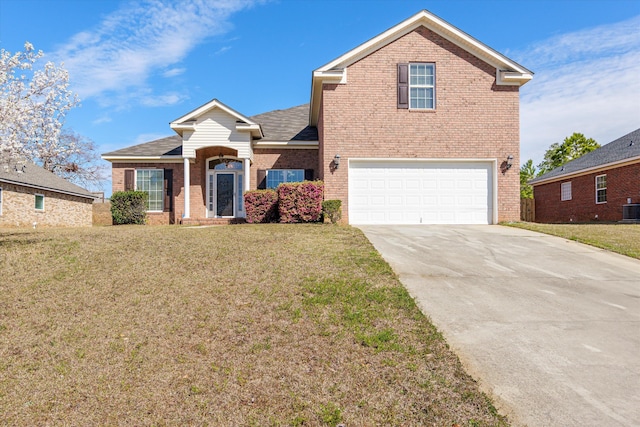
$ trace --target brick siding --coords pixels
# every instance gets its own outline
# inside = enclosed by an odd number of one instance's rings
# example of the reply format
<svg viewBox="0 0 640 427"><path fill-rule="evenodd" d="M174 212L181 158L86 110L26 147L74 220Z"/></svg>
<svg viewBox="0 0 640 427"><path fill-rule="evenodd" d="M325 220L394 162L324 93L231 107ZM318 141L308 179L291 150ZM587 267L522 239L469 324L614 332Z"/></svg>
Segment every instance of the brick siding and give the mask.
<svg viewBox="0 0 640 427"><path fill-rule="evenodd" d="M324 84L318 129L323 146L319 163L326 186L325 199L341 199L343 204L343 218L348 221L348 173L347 162L349 158L459 158L496 159L499 167L509 154L514 156L513 165L519 164L519 88L515 86L496 86L495 81L495 69L474 56L425 28L420 27L348 67L346 85ZM435 93L436 111L414 111L397 108L397 63L430 62L435 64L436 82ZM520 216L518 167L506 171L496 170L498 193L498 221L518 221ZM329 170L334 154L340 154L342 165L338 170Z"/></svg>
<svg viewBox="0 0 640 427"><path fill-rule="evenodd" d="M597 220L604 221L622 221L623 206L630 197L632 203L640 203L640 162L634 164L628 165L553 182L534 186L535 212L536 222L549 223L588 222ZM596 200L595 177L606 173L607 189L607 202L598 204ZM572 198L566 201L561 201L561 183L571 182Z"/></svg>
<svg viewBox="0 0 640 427"><path fill-rule="evenodd" d="M92 208L93 200L85 198L17 185L4 183L0 183L2 190L2 205L0 213L0 227L32 227L34 222L40 227L75 227L92 225ZM35 194L44 194L44 210L38 212L35 208Z"/></svg>

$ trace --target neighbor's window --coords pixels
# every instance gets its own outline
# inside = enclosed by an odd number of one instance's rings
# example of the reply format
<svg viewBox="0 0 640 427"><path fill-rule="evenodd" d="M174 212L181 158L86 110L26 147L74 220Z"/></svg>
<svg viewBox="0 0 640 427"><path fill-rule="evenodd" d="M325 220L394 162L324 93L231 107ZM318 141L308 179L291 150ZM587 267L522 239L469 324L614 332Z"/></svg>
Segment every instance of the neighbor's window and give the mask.
<svg viewBox="0 0 640 427"><path fill-rule="evenodd" d="M409 109L434 109L435 104L434 100L435 78L435 69L434 64L422 63L410 63L409 68Z"/></svg>
<svg viewBox="0 0 640 427"><path fill-rule="evenodd" d="M35 209L39 211L44 211L44 195L40 194L35 194Z"/></svg>
<svg viewBox="0 0 640 427"><path fill-rule="evenodd" d="M271 189L275 189L279 184L284 183L299 182L304 181L305 174L303 169L292 169L288 170L282 169L271 169L267 170L266 179L266 188Z"/></svg>
<svg viewBox="0 0 640 427"><path fill-rule="evenodd" d="M607 189L606 179L606 175L600 175L595 177L596 195L596 203L607 203L606 187Z"/></svg>
<svg viewBox="0 0 640 427"><path fill-rule="evenodd" d="M572 200L572 187L571 182L565 182L561 184L561 201L565 201Z"/></svg>
<svg viewBox="0 0 640 427"><path fill-rule="evenodd" d="M140 169L136 171L136 190L147 192L148 196L147 206L147 210L152 211L163 211L163 199L164 169Z"/></svg>

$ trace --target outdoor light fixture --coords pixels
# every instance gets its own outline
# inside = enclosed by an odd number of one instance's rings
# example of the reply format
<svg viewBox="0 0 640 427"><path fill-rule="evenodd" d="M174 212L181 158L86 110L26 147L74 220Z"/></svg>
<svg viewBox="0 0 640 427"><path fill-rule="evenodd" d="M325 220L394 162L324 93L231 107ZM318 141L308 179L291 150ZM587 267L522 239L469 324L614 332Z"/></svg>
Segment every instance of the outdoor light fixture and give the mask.
<svg viewBox="0 0 640 427"><path fill-rule="evenodd" d="M512 155L508 155L506 162L506 169L508 170L512 167L513 163L513 157Z"/></svg>
<svg viewBox="0 0 640 427"><path fill-rule="evenodd" d="M338 168L340 164L340 155L338 154L337 153L334 157L333 161L335 169L339 169Z"/></svg>

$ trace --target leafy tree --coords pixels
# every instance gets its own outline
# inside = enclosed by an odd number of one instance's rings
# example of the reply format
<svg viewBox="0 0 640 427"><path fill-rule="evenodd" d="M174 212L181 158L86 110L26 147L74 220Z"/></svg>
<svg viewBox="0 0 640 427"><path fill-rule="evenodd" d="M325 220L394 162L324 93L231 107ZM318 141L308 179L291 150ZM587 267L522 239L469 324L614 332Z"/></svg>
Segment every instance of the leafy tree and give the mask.
<svg viewBox="0 0 640 427"><path fill-rule="evenodd" d="M553 143L545 153L543 161L538 166L541 174L548 172L567 163L572 160L576 159L600 147L600 146L593 138L586 138L582 133L574 133L569 137L565 138L562 143Z"/></svg>
<svg viewBox="0 0 640 427"><path fill-rule="evenodd" d="M531 199L533 198L533 187L527 183L536 176L536 168L533 164L533 160L531 158L521 166L520 171L520 198Z"/></svg>
<svg viewBox="0 0 640 427"><path fill-rule="evenodd" d="M96 165L99 158L93 142L69 130L63 130L66 116L71 109L79 105L79 99L69 88L69 75L62 65L58 66L49 61L42 67L38 67L37 63L44 55L42 51L35 51L33 46L28 41L24 46L24 51L13 54L4 49L0 50L0 154L1 158L25 159L37 164L54 173L81 184L96 183L102 178L102 168Z"/></svg>

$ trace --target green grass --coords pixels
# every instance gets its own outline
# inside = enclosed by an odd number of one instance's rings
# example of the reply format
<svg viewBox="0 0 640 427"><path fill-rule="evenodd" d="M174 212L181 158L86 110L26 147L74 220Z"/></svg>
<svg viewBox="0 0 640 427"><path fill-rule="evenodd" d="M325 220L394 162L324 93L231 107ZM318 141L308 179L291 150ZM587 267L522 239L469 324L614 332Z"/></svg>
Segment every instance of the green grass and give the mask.
<svg viewBox="0 0 640 427"><path fill-rule="evenodd" d="M506 225L557 236L594 246L634 258L640 259L640 225L635 224L546 224L521 222L519 223L506 223Z"/></svg>
<svg viewBox="0 0 640 427"><path fill-rule="evenodd" d="M332 425L411 425L444 426L458 425L507 426L507 422L466 373L437 330L421 312L386 263L357 228L324 225L283 225L271 224L203 228L126 226L79 229L0 230L0 425Z"/></svg>

